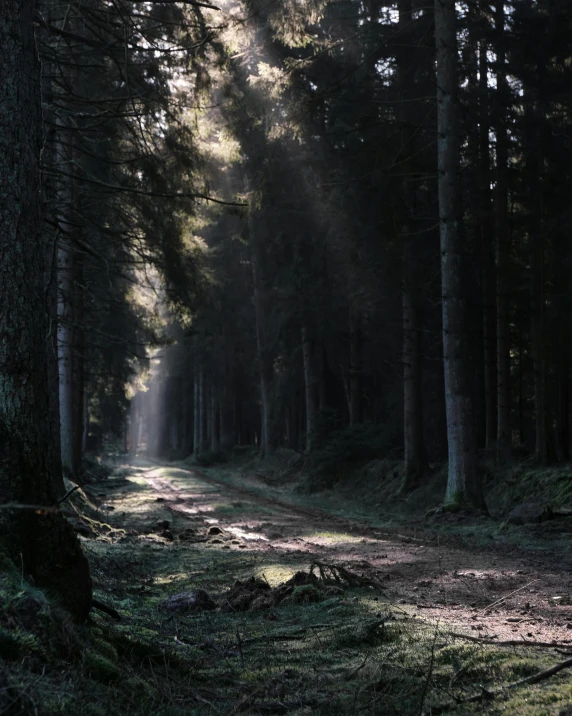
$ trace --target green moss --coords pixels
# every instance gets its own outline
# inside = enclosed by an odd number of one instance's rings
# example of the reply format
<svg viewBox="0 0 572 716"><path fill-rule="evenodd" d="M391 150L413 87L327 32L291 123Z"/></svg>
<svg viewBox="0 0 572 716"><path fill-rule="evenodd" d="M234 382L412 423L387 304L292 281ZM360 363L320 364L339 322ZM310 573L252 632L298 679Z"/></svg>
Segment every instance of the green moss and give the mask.
<svg viewBox="0 0 572 716"><path fill-rule="evenodd" d="M118 655L116 649L108 642L102 639L92 639L91 644L94 650L103 656L108 660L114 664L118 664Z"/></svg>
<svg viewBox="0 0 572 716"><path fill-rule="evenodd" d="M96 681L103 683L108 683L116 681L120 676L120 671L114 663L99 653L88 649L84 654L84 670L87 675Z"/></svg>
<svg viewBox="0 0 572 716"><path fill-rule="evenodd" d="M295 587L290 597L290 601L294 604L301 604L316 603L322 601L324 598L322 591L313 585L309 584Z"/></svg>
<svg viewBox="0 0 572 716"><path fill-rule="evenodd" d="M0 627L0 658L8 660L15 660L20 658L23 652L23 646L22 641L18 632L9 630L2 627Z"/></svg>

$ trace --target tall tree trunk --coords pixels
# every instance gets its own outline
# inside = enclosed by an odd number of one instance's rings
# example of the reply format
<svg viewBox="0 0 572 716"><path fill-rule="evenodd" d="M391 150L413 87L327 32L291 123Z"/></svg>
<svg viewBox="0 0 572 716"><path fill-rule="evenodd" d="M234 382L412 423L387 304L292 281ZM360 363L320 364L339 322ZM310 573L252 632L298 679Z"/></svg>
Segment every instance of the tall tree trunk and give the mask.
<svg viewBox="0 0 572 716"><path fill-rule="evenodd" d="M316 415L318 410L319 390L319 378L316 372L316 359L315 342L312 340L310 332L305 322L302 327L302 344L303 366L306 412L306 449L308 452L312 450L312 436Z"/></svg>
<svg viewBox="0 0 572 716"><path fill-rule="evenodd" d="M200 370L195 359L195 364L193 376L193 452L196 456L200 451L200 374Z"/></svg>
<svg viewBox="0 0 572 716"><path fill-rule="evenodd" d="M484 506L481 483L476 467L476 455L468 347L470 343L466 288L464 277L463 247L459 236L459 131L457 111L457 94L458 90L457 67L456 9L454 0L435 0L435 27L437 58L438 175L441 253L443 333L444 371L446 403L449 465L446 503L469 503L480 508Z"/></svg>
<svg viewBox="0 0 572 716"><path fill-rule="evenodd" d="M519 443L521 447L525 447L525 432L524 409L525 398L524 397L524 355L525 351L524 346L524 338L522 325L519 328L519 336L518 353L519 357L518 370L518 417Z"/></svg>
<svg viewBox="0 0 572 716"><path fill-rule="evenodd" d="M426 457L423 439L422 360L422 332L419 296L419 282L416 275L416 256L409 216L402 221L401 241L403 253L402 272L403 375L404 425L404 478L402 489L406 492L417 485L426 466ZM416 154L414 104L415 87L414 78L415 58L408 47L403 46L397 55L400 97L400 156L402 201L408 214L414 212L414 192L410 189L412 169L411 156ZM399 31L404 34L408 32L413 19L411 0L399 0Z"/></svg>
<svg viewBox="0 0 572 716"><path fill-rule="evenodd" d="M549 458L549 441L552 449L553 444L549 422L549 411L547 401L547 369L545 339L545 268L543 180L544 172L543 141L541 123L545 113L531 90L525 93L525 112L529 134L528 138L527 175L529 191L530 277L531 319L531 352L533 361L534 383L535 443L535 460L542 465L547 465ZM541 81L541 74L539 70L539 84Z"/></svg>
<svg viewBox="0 0 572 716"><path fill-rule="evenodd" d="M260 228L259 224L263 221L263 212L258 212L251 214L250 223L251 255L252 266L257 349L260 379L261 419L260 452L263 457L274 450L276 443L274 432L274 408L272 398L272 392L274 373L272 351L269 345L266 327L267 313L268 288L266 278L263 252L258 235Z"/></svg>
<svg viewBox="0 0 572 716"><path fill-rule="evenodd" d="M496 122L497 144L496 187L496 220L497 316L497 453L500 459L509 458L511 447L510 404L510 335L508 281L510 234L508 206L508 134L506 120L506 109L508 101L508 87L505 62L505 3L501 0L497 0L495 21L497 38L496 48L498 69L497 74L497 115Z"/></svg>
<svg viewBox="0 0 572 716"><path fill-rule="evenodd" d="M423 437L422 365L420 310L416 277L413 270L413 258L409 255L413 248L410 237L405 239L404 251L402 305L403 319L403 374L404 396L404 463L405 473L402 488L405 492L416 486L419 482L427 463Z"/></svg>
<svg viewBox="0 0 572 716"><path fill-rule="evenodd" d="M61 462L50 440L52 432L48 375L49 317L45 297L45 245L42 240L40 157L42 142L42 124L40 98L40 70L34 33L36 1L9 0L0 6L0 65L3 77L0 90L0 286L0 442L2 449L0 460L0 502L55 507ZM48 512L31 509L0 510L0 537L4 546L36 583L56 592L65 606L78 618L86 618L91 606L91 582L88 564L72 528L57 510Z"/></svg>
<svg viewBox="0 0 572 716"><path fill-rule="evenodd" d="M214 385L211 386L210 407L210 412L211 416L210 421L211 427L210 446L211 452L218 452L220 448L219 433L218 406Z"/></svg>
<svg viewBox="0 0 572 716"><path fill-rule="evenodd" d="M479 132L480 194L478 223L482 256L483 339L484 356L485 448L490 451L496 445L497 431L497 389L496 296L495 275L492 201L490 185L491 179L489 136L490 129L488 91L488 65L487 58L488 44L482 40L479 47Z"/></svg>
<svg viewBox="0 0 572 716"><path fill-rule="evenodd" d="M206 395L204 371L202 364L199 369L199 398L198 421L199 430L198 441L198 452L202 453L206 451L207 437L206 414Z"/></svg>
<svg viewBox="0 0 572 716"><path fill-rule="evenodd" d="M569 397L570 377L567 363L562 361L559 364L558 389L558 459L566 461L570 461L570 434Z"/></svg>
<svg viewBox="0 0 572 716"><path fill-rule="evenodd" d="M350 425L357 425L363 423L363 369L362 362L363 358L362 333L362 327L361 318L353 307L350 311L350 379L349 384L350 406Z"/></svg>
<svg viewBox="0 0 572 716"><path fill-rule="evenodd" d="M546 393L546 365L544 341L544 247L541 217L534 210L531 219L532 229L531 252L531 331L534 380L534 396L535 430L536 437L535 446L535 459L539 464L544 465L548 462L547 408ZM533 179L532 184L536 192L541 192L540 182ZM536 194L532 194L533 201ZM536 201L533 206L538 206Z"/></svg>
<svg viewBox="0 0 572 716"><path fill-rule="evenodd" d="M58 287L57 264L58 229L56 228L57 220L57 211L53 208L58 206L57 191L55 177L43 184L44 193L43 202L49 214L49 218L53 226L45 246L45 290L49 320L48 343L48 389L50 405L50 425L52 430L50 440L57 455L61 455L60 428L59 393L58 338ZM54 67L53 63L45 62L42 86L45 107L44 120L46 135L46 143L42 153L42 169L52 169L55 162L56 136L56 122L53 110L54 102L52 82ZM60 469L59 475L53 475L59 497L63 497L66 491L63 480L63 473ZM47 21L51 21L48 13Z"/></svg>

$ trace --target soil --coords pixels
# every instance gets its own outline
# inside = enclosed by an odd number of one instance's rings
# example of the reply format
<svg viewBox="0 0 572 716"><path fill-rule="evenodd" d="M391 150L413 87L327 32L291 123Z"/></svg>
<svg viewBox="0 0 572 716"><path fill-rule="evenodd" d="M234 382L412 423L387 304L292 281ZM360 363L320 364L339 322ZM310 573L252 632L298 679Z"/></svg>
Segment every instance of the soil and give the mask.
<svg viewBox="0 0 572 716"><path fill-rule="evenodd" d="M444 622L453 629L479 638L569 644L572 651L572 566L570 559L544 550L492 543L488 548L455 535L444 538L420 528L377 529L355 520L343 518L261 495L257 490L229 485L207 471L151 466L137 472L140 485L146 490L148 499L175 517L176 524L163 539L206 541L206 546L212 549L225 549L258 554L273 564L295 560L298 564L318 562L343 565L383 586L383 600L423 619ZM115 503L117 513L121 508L121 495L110 495L107 503Z"/></svg>

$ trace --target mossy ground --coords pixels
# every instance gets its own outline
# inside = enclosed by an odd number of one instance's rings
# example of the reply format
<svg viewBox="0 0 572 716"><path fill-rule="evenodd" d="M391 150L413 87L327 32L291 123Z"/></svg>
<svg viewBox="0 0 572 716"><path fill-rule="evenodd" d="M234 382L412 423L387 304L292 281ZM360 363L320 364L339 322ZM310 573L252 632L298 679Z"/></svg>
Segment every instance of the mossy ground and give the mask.
<svg viewBox="0 0 572 716"><path fill-rule="evenodd" d="M429 714L435 706L440 713L461 714L478 713L531 715L554 714L571 701L570 673L565 671L533 687L520 687L483 703L454 705L458 700L517 681L565 658L552 650L478 645L450 635L451 624L421 619L408 609L386 602L383 591L339 585L331 594L310 585L296 588L287 602L273 607L239 612L223 609L178 615L163 611L161 601L174 594L204 588L220 605L222 596L238 580L262 576L273 586L283 583L298 570L309 570L311 558L305 553L256 549L256 541L208 536L208 528L222 518L271 519L273 506L253 499L230 497L198 477L173 468L154 471L152 480L144 468L127 468L113 478L89 489L90 499L76 495L76 509L90 514L74 519L89 525L91 532L81 538L92 567L96 597L120 611L120 623L95 610L85 626L73 625L43 593L24 583L16 567L3 560L0 579L0 714L150 714L154 715L267 713L316 714ZM326 530L315 534L322 539L347 542L342 532ZM161 536L161 523L166 519L175 540ZM176 538L189 528L197 536L195 541Z"/></svg>

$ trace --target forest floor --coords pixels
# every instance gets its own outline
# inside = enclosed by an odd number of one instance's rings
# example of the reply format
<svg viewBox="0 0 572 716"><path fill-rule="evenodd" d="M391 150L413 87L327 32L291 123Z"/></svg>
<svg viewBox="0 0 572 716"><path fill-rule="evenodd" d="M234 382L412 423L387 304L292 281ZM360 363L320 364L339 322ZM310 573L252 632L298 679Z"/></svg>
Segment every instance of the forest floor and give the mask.
<svg viewBox="0 0 572 716"><path fill-rule="evenodd" d="M509 537L493 520L463 522L458 530L400 516L375 519L356 504L306 496L268 483L259 475L246 476L233 467L199 469L181 464L158 465L142 460L116 467L113 475L74 494L70 513L91 563L96 598L120 612L120 622L97 610L86 627L49 637L59 643L46 664L46 647L33 642L33 629L21 616L29 609L18 577L11 597L0 579L0 597L8 601L5 612L20 620L9 636L0 627L0 713L185 715L190 714L331 714L412 715L489 713L538 716L565 713L572 702L572 567L569 554L546 550L547 536L515 530ZM8 645L19 657L9 662ZM328 503L328 511L314 507L314 503Z"/></svg>
<svg viewBox="0 0 572 716"><path fill-rule="evenodd" d="M96 487L107 521L127 532L86 541L101 598L127 614L125 633L155 630L187 659L190 650L196 662L188 686L195 699L193 713L437 714L448 713L558 714L572 701L571 672L565 669L535 684L521 682L572 658L572 562L569 555L546 550L546 534L529 534L526 548L519 545L522 529L515 531L515 539L499 538L498 522L473 520L459 529L426 528L422 522L398 520L389 525L339 514L356 512L349 503L336 505L338 514L308 506L308 498L269 485L257 475L246 477L232 468L208 469L153 465L143 461L117 470L115 478ZM203 588L218 605L216 610L194 609L187 614L165 611L165 598ZM308 572L312 567L319 580L296 588L285 600L275 600L267 586L277 591L299 571ZM184 697L170 686L174 707Z"/></svg>

